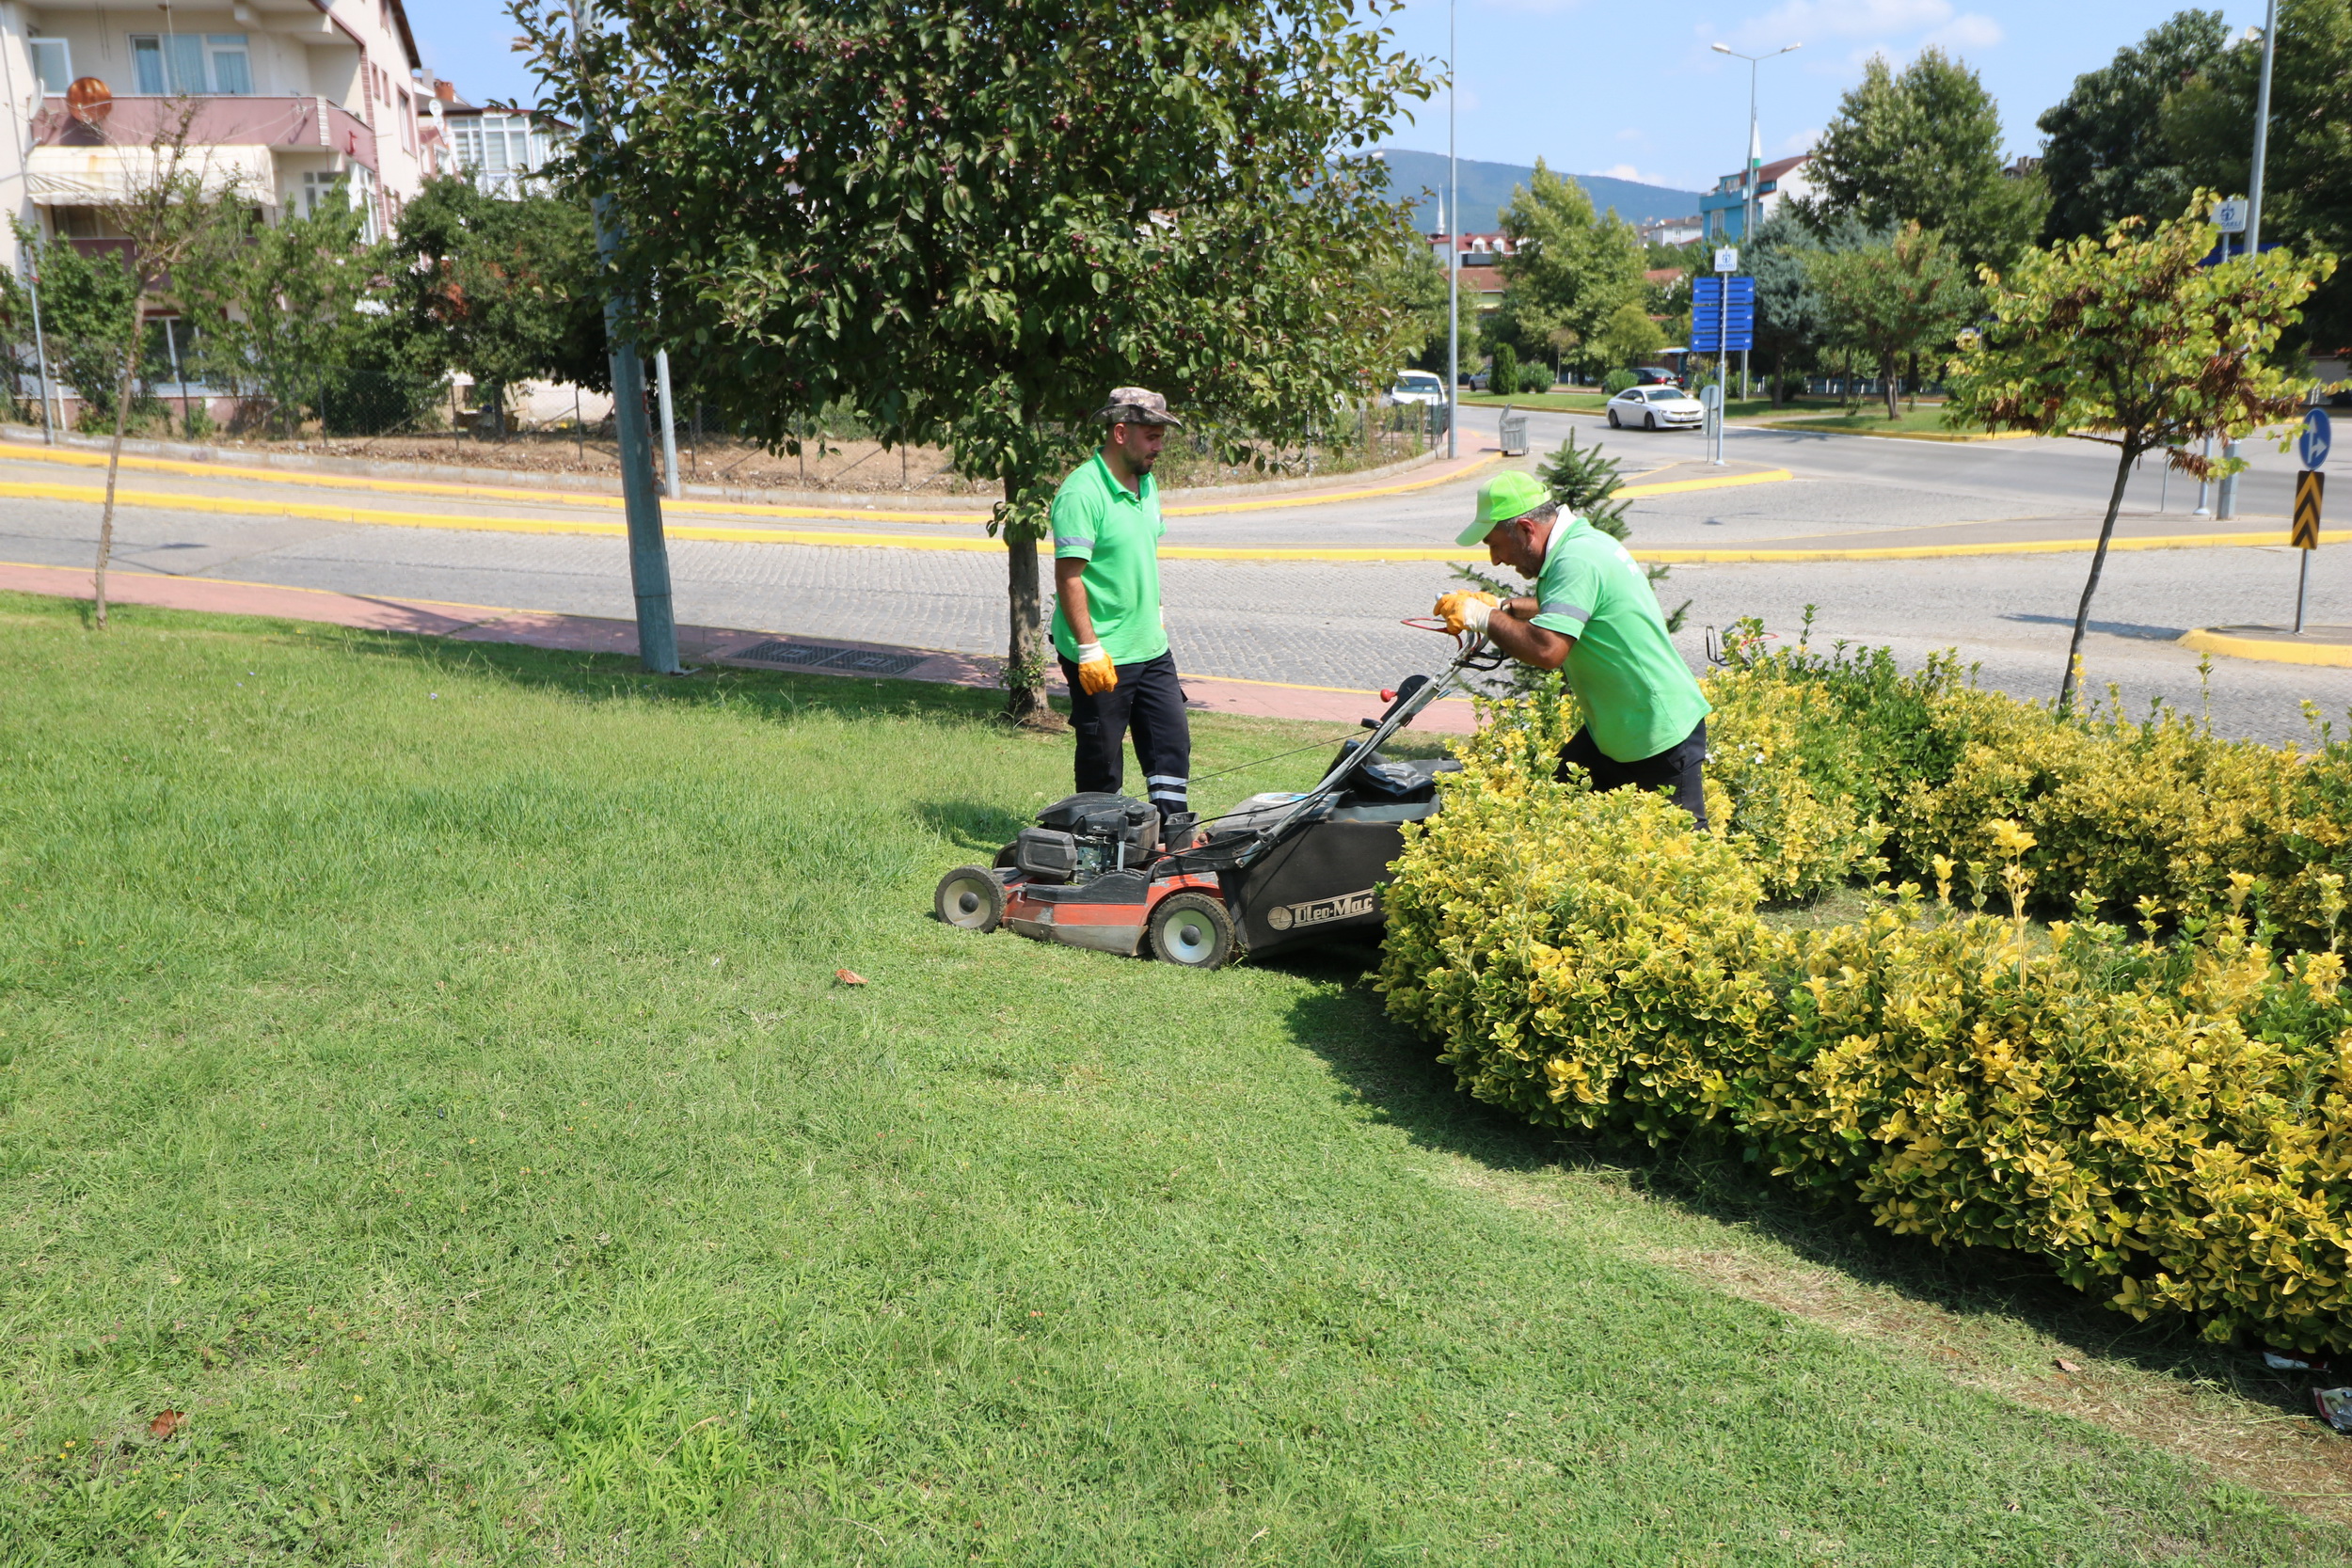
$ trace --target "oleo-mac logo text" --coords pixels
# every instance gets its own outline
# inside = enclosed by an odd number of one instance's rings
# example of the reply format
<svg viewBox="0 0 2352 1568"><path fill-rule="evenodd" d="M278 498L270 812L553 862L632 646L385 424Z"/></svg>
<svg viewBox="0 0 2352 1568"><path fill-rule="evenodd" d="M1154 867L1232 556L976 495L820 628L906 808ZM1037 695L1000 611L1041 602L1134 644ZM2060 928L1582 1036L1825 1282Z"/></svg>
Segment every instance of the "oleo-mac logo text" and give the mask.
<svg viewBox="0 0 2352 1568"><path fill-rule="evenodd" d="M1266 912L1266 924L1278 931L1372 914L1376 907L1376 889L1367 889L1359 892L1277 907Z"/></svg>

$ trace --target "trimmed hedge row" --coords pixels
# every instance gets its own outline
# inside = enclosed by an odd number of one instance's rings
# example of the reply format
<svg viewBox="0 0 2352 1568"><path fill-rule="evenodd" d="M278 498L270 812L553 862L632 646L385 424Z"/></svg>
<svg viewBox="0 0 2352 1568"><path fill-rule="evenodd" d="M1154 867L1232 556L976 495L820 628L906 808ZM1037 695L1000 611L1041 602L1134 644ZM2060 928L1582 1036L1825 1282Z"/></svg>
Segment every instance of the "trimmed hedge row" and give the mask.
<svg viewBox="0 0 2352 1568"><path fill-rule="evenodd" d="M2023 862L2035 878L2040 913L2065 914L2085 894L2111 918L2153 914L2170 927L2226 908L2234 872L2260 880L2254 910L2283 946L2320 948L2352 941L2343 890L2352 871L2352 743L2316 726L2312 749L2217 738L2204 723L2161 706L2137 721L2115 710L2072 719L1975 685L1949 657L1905 675L1884 649L1814 654L1805 644L1770 652L1753 621L1730 641L1730 666L1705 681L1710 703L1709 813L1776 898L1809 897L1827 886L1888 869L1926 880L1938 856L1949 857L1969 897L1994 896L1994 823L2015 821L2037 841Z"/></svg>
<svg viewBox="0 0 2352 1568"><path fill-rule="evenodd" d="M2088 897L2075 920L2048 926L1961 910L1908 885L1862 924L1818 931L1778 930L1756 916L1770 859L1692 828L1664 800L1629 791L1599 796L1549 778L1559 717L1523 712L1483 732L1446 785L1446 808L1411 838L1387 892L1388 933L1380 983L1391 1014L1435 1039L1470 1094L1543 1124L1614 1131L1657 1143L1709 1124L1725 1130L1777 1179L1858 1197L1884 1227L1929 1240L2038 1251L2073 1283L2137 1316L2189 1314L2217 1339L2249 1328L2277 1343L2352 1349L2352 1013L2334 950L2281 958L2249 917L2252 880L2224 881L2223 913L2169 941L2099 921ZM2079 871L2012 822L1994 830L1994 886L2028 900L2039 863Z"/></svg>

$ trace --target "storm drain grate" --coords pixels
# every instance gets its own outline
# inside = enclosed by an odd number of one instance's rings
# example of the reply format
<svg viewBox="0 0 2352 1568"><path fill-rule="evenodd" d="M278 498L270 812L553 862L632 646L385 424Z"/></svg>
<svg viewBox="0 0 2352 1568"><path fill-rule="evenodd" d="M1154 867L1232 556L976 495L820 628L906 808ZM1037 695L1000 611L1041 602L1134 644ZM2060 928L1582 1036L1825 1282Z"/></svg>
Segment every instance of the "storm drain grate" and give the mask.
<svg viewBox="0 0 2352 1568"><path fill-rule="evenodd" d="M731 656L738 659L786 666L886 676L901 675L926 660L930 655L854 649L794 643L771 640Z"/></svg>

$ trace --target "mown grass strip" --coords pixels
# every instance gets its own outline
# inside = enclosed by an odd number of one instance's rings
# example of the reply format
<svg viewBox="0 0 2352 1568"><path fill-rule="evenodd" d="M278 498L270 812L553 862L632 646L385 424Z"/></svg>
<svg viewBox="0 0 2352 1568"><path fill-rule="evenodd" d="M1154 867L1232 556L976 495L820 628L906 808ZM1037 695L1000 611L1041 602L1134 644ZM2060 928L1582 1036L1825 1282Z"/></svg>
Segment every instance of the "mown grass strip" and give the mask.
<svg viewBox="0 0 2352 1568"><path fill-rule="evenodd" d="M1470 1106L1357 985L1363 951L1211 975L938 927L924 913L936 874L992 848L1067 782L1068 743L999 729L983 692L732 672L660 682L611 659L123 608L102 637L67 603L0 597L0 1556L12 1562L320 1558L884 1562L2240 1563L2340 1560L2347 1537L2098 1428L1954 1386L1922 1356L1855 1341L1734 1296L1626 1244L1702 1250L1739 1227L1578 1173L1577 1151ZM1197 774L1297 744L1314 728L1202 716ZM1541 1220L1462 1176L1478 1171L1569 1197ZM1308 777L1313 754L1218 780L1223 800Z"/></svg>

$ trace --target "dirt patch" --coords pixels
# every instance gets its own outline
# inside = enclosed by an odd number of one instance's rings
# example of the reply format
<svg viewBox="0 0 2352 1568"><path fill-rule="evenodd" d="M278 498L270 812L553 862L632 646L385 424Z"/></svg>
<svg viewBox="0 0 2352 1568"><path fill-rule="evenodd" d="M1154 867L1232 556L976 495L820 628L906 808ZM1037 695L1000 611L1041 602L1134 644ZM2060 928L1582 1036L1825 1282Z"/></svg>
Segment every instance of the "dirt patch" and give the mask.
<svg viewBox="0 0 2352 1568"><path fill-rule="evenodd" d="M678 460L685 483L743 489L993 498L999 493L995 482L973 483L952 472L946 450L920 446L888 449L872 440L839 440L795 454L775 453L734 439L681 440ZM405 463L620 479L618 445L609 437L533 431L494 439L455 433L355 437L309 436L300 441L230 440L218 443L222 452L291 452L379 463ZM1386 436L1370 446L1287 454L1268 468L1225 465L1172 441L1157 470L1163 487L1221 485L1355 472L1414 457L1424 449L1418 436Z"/></svg>

